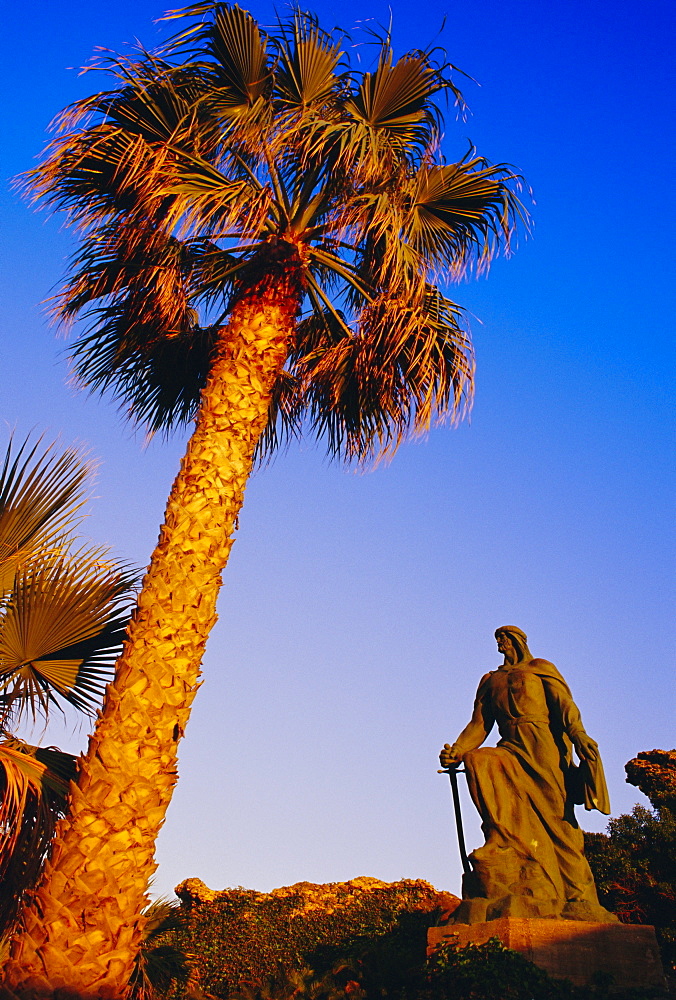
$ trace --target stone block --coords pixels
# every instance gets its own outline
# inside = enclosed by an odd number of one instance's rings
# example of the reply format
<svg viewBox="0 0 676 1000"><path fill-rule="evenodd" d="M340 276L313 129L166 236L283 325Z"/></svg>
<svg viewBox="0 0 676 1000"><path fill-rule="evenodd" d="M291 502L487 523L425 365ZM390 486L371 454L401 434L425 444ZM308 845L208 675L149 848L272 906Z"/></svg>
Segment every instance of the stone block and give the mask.
<svg viewBox="0 0 676 1000"><path fill-rule="evenodd" d="M460 946L485 943L491 938L497 938L507 947L518 952L556 978L565 978L580 986L588 985L596 973L611 973L618 988L642 987L667 988L654 928L646 925L596 923L574 920L517 918L505 917L482 923L449 925L430 928L428 932L428 956L444 941L455 941Z"/></svg>

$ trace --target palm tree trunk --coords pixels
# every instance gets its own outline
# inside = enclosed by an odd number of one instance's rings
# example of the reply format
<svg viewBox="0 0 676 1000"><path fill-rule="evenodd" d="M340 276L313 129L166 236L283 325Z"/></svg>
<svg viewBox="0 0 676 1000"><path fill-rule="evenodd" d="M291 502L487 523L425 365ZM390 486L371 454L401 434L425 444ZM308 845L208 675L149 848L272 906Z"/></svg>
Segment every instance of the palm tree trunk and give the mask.
<svg viewBox="0 0 676 1000"><path fill-rule="evenodd" d="M4 973L5 995L27 998L95 998L118 1000L125 995L144 927L139 913L147 901L146 890L156 868L154 846L177 779L177 750L199 682L201 661L208 634L216 621L215 606L256 444L267 420L272 387L286 357L299 301L297 277L288 273L266 281L238 301L220 339L193 436L169 498L164 523L141 592L127 641L73 789L69 814L58 828L51 856L32 902L24 909Z"/></svg>

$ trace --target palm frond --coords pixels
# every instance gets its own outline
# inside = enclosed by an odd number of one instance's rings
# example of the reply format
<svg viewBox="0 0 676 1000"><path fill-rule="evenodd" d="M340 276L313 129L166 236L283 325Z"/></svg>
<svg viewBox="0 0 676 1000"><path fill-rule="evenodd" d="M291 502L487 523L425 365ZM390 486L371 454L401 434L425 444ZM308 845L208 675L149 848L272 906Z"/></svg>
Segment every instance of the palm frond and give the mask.
<svg viewBox="0 0 676 1000"><path fill-rule="evenodd" d="M134 971L131 978L129 994L130 1000L154 1000L161 996L165 996L172 983L186 984L191 974L191 964L196 956L178 949L172 943L172 931L179 930L184 926L184 918L179 904L164 897L160 897L149 904L143 911L144 935L142 946L135 963Z"/></svg>
<svg viewBox="0 0 676 1000"><path fill-rule="evenodd" d="M201 60L211 59L209 66L217 83L239 97L242 105L253 106L271 85L271 75L267 61L265 37L252 16L237 5L214 3L203 7L201 13L213 13L213 20L204 22L191 36L191 43L197 46L196 52Z"/></svg>
<svg viewBox="0 0 676 1000"><path fill-rule="evenodd" d="M345 461L362 463L391 457L403 440L412 435L425 434L434 423L459 420L471 405L473 378L473 360L470 340L463 327L461 310L432 286L428 286L422 301L405 304L384 295L368 306L361 318L361 330L356 336L342 338L332 347L313 350L298 358L296 370L300 379L311 427L317 438L325 440L331 456Z"/></svg>
<svg viewBox="0 0 676 1000"><path fill-rule="evenodd" d="M18 568L41 552L59 549L62 535L74 526L78 512L84 500L84 485L90 470L79 453L70 448L60 455L56 454L53 445L43 446L41 438L31 447L28 440L16 449L10 438L0 470L0 598L11 588Z"/></svg>
<svg viewBox="0 0 676 1000"><path fill-rule="evenodd" d="M135 316L127 301L101 312L96 330L77 341L71 351L76 379L90 391L108 391L118 400L121 411L127 419L140 426L145 426L150 435L160 432L168 433L176 427L186 425L195 418L208 373L217 331L214 327L191 329L182 334L164 340L159 338L155 325L147 327Z"/></svg>
<svg viewBox="0 0 676 1000"><path fill-rule="evenodd" d="M255 181L252 174L249 179L232 178L203 158L187 153L177 147L172 147L174 158L165 178L156 180L155 196L167 202L168 206L163 220L168 229L175 229L180 235L193 231L196 226L202 236L208 236L215 231L236 228L243 238L256 239L274 202L269 188Z"/></svg>
<svg viewBox="0 0 676 1000"><path fill-rule="evenodd" d="M57 819L64 814L70 781L75 779L75 758L54 748L38 748L14 737L0 738L0 882L4 889L0 897L0 934L8 931L15 917L24 892L32 886L37 878L52 837Z"/></svg>
<svg viewBox="0 0 676 1000"><path fill-rule="evenodd" d="M185 15L200 17L200 22L181 32L167 43L164 52L190 59L190 65L199 67L208 88L196 108L202 131L217 143L226 139L254 148L271 124L269 98L272 87L272 72L268 61L266 37L250 14L237 5L221 3L208 3L170 12L165 19L171 19Z"/></svg>
<svg viewBox="0 0 676 1000"><path fill-rule="evenodd" d="M10 582L0 608L0 883L0 934L9 929L24 895L35 883L52 837L56 820L64 813L70 782L75 778L75 758L56 749L34 747L9 734L8 728L26 713L47 717L50 706L64 701L91 713L112 673L112 667L126 633L134 580L129 570L114 564L104 549L73 549L73 530L83 498L83 487L89 468L72 449L58 456L52 446L43 449L40 439L32 448L28 440L15 452L9 443L0 477L0 537L4 545L2 570Z"/></svg>
<svg viewBox="0 0 676 1000"><path fill-rule="evenodd" d="M443 80L438 69L432 65L426 53L411 53L394 62L392 51L388 44L383 44L378 65L374 72L364 74L358 89L344 105L352 120L351 128L344 129L340 141L340 162L347 169L355 171L367 181L384 175L404 159L409 161L422 156L437 143L439 135L438 118L430 99L443 88Z"/></svg>
<svg viewBox="0 0 676 1000"><path fill-rule="evenodd" d="M95 301L111 302L130 301L137 320L141 323L153 323L157 328L157 335L170 338L189 330L195 323L195 311L191 304L195 291L192 273L200 258L210 247L207 241L179 241L151 223L126 230L112 224L101 227L87 236L73 262L73 275L53 303L55 316L67 321Z"/></svg>
<svg viewBox="0 0 676 1000"><path fill-rule="evenodd" d="M23 176L23 185L34 197L68 213L71 222L85 231L100 226L113 216L125 215L128 227L153 220L157 228L173 205L163 191L174 175L177 154L184 158L213 155L220 142L197 118L205 87L198 71L172 67L148 54L143 60L131 61L118 56L108 60L108 70L124 80L123 87L74 104L61 118L58 135L48 147L44 162Z"/></svg>
<svg viewBox="0 0 676 1000"><path fill-rule="evenodd" d="M290 115L295 122L310 109L325 110L337 93L344 88L346 81L344 74L338 73L343 53L341 44L321 29L315 16L296 9L290 21L279 23L280 35L272 39L277 53L277 62L274 75L274 97L278 110L283 115Z"/></svg>
<svg viewBox="0 0 676 1000"><path fill-rule="evenodd" d="M376 128L391 131L394 136L401 129L405 137L410 127L427 121L429 99L440 87L438 73L431 65L424 54L404 56L393 64L393 55L389 46L383 46L378 66L375 72L365 74L357 93L347 105L356 118Z"/></svg>
<svg viewBox="0 0 676 1000"><path fill-rule="evenodd" d="M412 179L413 187L405 232L406 239L427 259L437 260L456 278L463 275L474 260L478 268L484 267L502 246L508 249L518 221L528 224L527 214L513 187L520 184L521 178L512 167L503 164L491 165L470 151L468 157L454 164L421 168Z"/></svg>
<svg viewBox="0 0 676 1000"><path fill-rule="evenodd" d="M133 580L129 572L112 563L104 550L82 550L69 556L44 560L21 567L17 573L12 593L0 623L0 709L5 725L10 718L15 721L25 712L47 715L51 706L66 702L83 711L92 713L102 694L104 686L112 677L112 669L124 639L130 608L130 590Z"/></svg>
<svg viewBox="0 0 676 1000"><path fill-rule="evenodd" d="M130 212L137 208L142 200L142 193L157 165L152 149L142 135L127 133L122 129L106 122L80 131L69 132L53 141L47 150L48 155L44 162L23 176L24 187L33 198L65 212L70 222L84 231L117 212Z"/></svg>
<svg viewBox="0 0 676 1000"><path fill-rule="evenodd" d="M89 312L90 329L71 346L69 353L76 382L90 391L109 391L118 398L126 415L139 424L145 424L151 433L190 421L194 417L206 379L216 331L212 326L198 327L197 295L205 302L225 304L234 277L245 261L205 240L182 242L150 227L133 229L134 238L108 226L86 240L77 257L77 270L57 300L56 311L68 319L93 301L103 303Z"/></svg>
<svg viewBox="0 0 676 1000"><path fill-rule="evenodd" d="M143 59L134 61L117 57L110 60L109 67L114 72L121 69L125 86L120 90L109 93L99 101L97 107L110 123L128 134L141 136L148 144L168 142L190 133L190 126L194 113L195 102L203 96L200 76L194 72L176 68L150 54L145 54Z"/></svg>

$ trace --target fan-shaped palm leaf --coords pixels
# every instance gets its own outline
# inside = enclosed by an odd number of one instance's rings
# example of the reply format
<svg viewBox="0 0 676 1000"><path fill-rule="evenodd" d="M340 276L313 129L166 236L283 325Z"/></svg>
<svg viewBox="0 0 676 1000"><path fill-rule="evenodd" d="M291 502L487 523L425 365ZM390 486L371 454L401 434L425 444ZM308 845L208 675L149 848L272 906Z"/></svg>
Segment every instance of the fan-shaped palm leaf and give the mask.
<svg viewBox="0 0 676 1000"><path fill-rule="evenodd" d="M121 647L128 618L128 598L131 581L130 575L109 561L104 550L90 550L65 557L30 563L18 571L10 599L0 622L0 710L6 715L19 716L28 709L34 718L39 710L46 716L51 705L62 700L90 713L100 700L105 685L112 677L112 667Z"/></svg>
<svg viewBox="0 0 676 1000"><path fill-rule="evenodd" d="M458 420L471 402L473 367L471 343L462 327L461 309L430 285L421 301L404 304L383 296L369 307L361 335L340 338L332 347L317 349L294 358L315 432L326 439L331 454L344 454L360 462L392 454L407 435L425 433L434 421L444 417Z"/></svg>
<svg viewBox="0 0 676 1000"><path fill-rule="evenodd" d="M177 901L171 901L164 897L156 899L145 908L143 914L145 921L144 940L130 982L130 1000L152 1000L165 995L172 983L186 984L191 974L191 964L197 956L178 949L172 945L172 931L179 930L184 926L184 916Z"/></svg>
<svg viewBox="0 0 676 1000"><path fill-rule="evenodd" d="M237 5L217 3L204 8L213 14L213 21L206 21L189 35L181 35L180 39L189 38L195 54L208 65L216 85L229 90L240 99L240 105L253 106L271 84L271 74L266 57L266 41L253 17ZM197 12L197 8L187 8L185 13ZM175 44L168 49L175 49Z"/></svg>
<svg viewBox="0 0 676 1000"><path fill-rule="evenodd" d="M327 111L335 101L338 91L344 88L346 81L345 75L338 72L343 53L341 44L321 29L315 16L297 10L289 24L280 23L280 37L271 39L278 53L278 60L274 75L275 92L274 96L277 109L283 114L288 113L295 118L311 109Z"/></svg>
<svg viewBox="0 0 676 1000"><path fill-rule="evenodd" d="M11 588L17 569L41 552L55 549L59 537L72 526L83 501L84 485L88 471L79 454L71 449L58 456L52 446L42 446L39 439L32 447L27 440L17 450L10 439L0 471L0 597Z"/></svg>
<svg viewBox="0 0 676 1000"><path fill-rule="evenodd" d="M212 19L205 19L187 31L180 33L165 46L165 53L187 55L203 72L205 87L196 109L202 136L208 137L214 149L221 147L225 138L238 137L241 143L255 145L263 131L270 127L269 95L272 85L272 73L268 62L266 38L251 15L236 5L213 3L208 5L196 5L183 11L170 12L165 19L189 13L200 15L207 12L212 15Z"/></svg>
<svg viewBox="0 0 676 1000"><path fill-rule="evenodd" d="M112 57L108 64L110 69L115 70L126 84L121 91L113 91L99 99L98 108L107 115L109 121L120 128L124 134L141 136L148 144L171 141L174 136L183 130L194 114L194 103L201 95L202 89L199 85L199 78L189 73L178 73L173 66L147 53L143 61L130 61Z"/></svg>
<svg viewBox="0 0 676 1000"><path fill-rule="evenodd" d="M351 126L342 130L339 159L342 165L368 182L382 177L398 167L402 158L409 162L423 155L425 150L436 143L439 133L431 97L444 88L444 79L439 69L433 66L425 53L408 54L395 62L389 44L383 44L378 65L374 72L365 74L356 92L344 105L352 120Z"/></svg>
<svg viewBox="0 0 676 1000"><path fill-rule="evenodd" d="M508 239L524 211L509 184L520 180L513 168L505 165L490 165L485 159L471 155L456 164L423 168L413 177L409 216L405 224L406 237L426 259L435 259L456 276L461 276L474 259L480 267L492 259L501 242Z"/></svg>

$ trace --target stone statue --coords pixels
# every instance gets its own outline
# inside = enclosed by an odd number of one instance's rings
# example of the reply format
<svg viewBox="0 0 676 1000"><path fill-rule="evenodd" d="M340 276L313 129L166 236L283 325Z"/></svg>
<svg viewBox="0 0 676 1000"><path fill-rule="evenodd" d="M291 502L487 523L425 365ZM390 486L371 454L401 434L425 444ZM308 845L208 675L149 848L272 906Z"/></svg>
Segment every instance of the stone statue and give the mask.
<svg viewBox="0 0 676 1000"><path fill-rule="evenodd" d="M597 743L587 735L567 684L553 663L531 656L523 630L505 625L495 632L499 651L504 655L504 663L480 679L471 720L451 747L447 743L439 756L442 767L449 769L464 764L469 790L482 819L485 844L470 854L472 871L463 878L463 901L454 915L455 923L475 923L502 917L554 917L601 922L614 922L617 918L599 905L590 866L584 856L583 833L576 820L573 806L578 803L607 814L611 810ZM481 747L496 722L501 739L496 747ZM575 748L581 765L573 764L571 743Z"/></svg>

